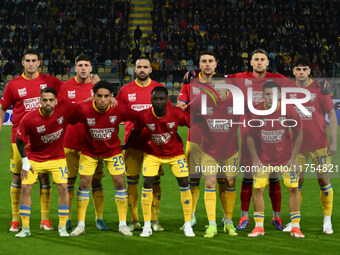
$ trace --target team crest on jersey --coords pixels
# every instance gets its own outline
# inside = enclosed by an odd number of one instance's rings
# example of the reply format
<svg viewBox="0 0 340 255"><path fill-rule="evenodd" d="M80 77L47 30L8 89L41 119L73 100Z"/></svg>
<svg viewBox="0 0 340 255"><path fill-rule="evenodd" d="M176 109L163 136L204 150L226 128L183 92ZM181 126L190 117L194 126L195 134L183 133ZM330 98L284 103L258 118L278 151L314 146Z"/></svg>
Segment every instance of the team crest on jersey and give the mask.
<svg viewBox="0 0 340 255"><path fill-rule="evenodd" d="M27 93L26 88L22 88L24 89L18 89L18 93L20 97L23 97L27 95Z"/></svg>
<svg viewBox="0 0 340 255"><path fill-rule="evenodd" d="M40 89L43 89L47 87L47 84L40 84Z"/></svg>
<svg viewBox="0 0 340 255"><path fill-rule="evenodd" d="M57 118L57 123L60 125L62 125L64 119L63 116L61 117L58 119Z"/></svg>
<svg viewBox="0 0 340 255"><path fill-rule="evenodd" d="M42 133L46 131L45 125L43 125L38 127L37 126L37 131L38 133Z"/></svg>
<svg viewBox="0 0 340 255"><path fill-rule="evenodd" d="M252 86L252 80L248 79L245 79L245 85L248 86Z"/></svg>
<svg viewBox="0 0 340 255"><path fill-rule="evenodd" d="M311 97L310 101L312 101L313 103L314 99L315 101L316 95L315 93L311 93Z"/></svg>
<svg viewBox="0 0 340 255"><path fill-rule="evenodd" d="M169 128L170 129L171 129L175 126L175 122L169 122L171 123L167 123L167 124Z"/></svg>
<svg viewBox="0 0 340 255"><path fill-rule="evenodd" d="M94 126L96 123L95 118L87 118L87 124L90 126Z"/></svg>
<svg viewBox="0 0 340 255"><path fill-rule="evenodd" d="M132 93L134 94L128 94L128 98L129 102L133 102L136 101L136 93Z"/></svg>
<svg viewBox="0 0 340 255"><path fill-rule="evenodd" d="M76 96L76 91L74 90L72 91L68 91L68 98L70 99L74 99Z"/></svg>
<svg viewBox="0 0 340 255"><path fill-rule="evenodd" d="M114 124L117 118L116 116L109 116L109 120L111 124Z"/></svg>
<svg viewBox="0 0 340 255"><path fill-rule="evenodd" d="M155 131L155 124L146 124L148 129L151 131Z"/></svg>
<svg viewBox="0 0 340 255"><path fill-rule="evenodd" d="M197 87L193 87L193 94L195 95L199 95L200 93L200 89Z"/></svg>

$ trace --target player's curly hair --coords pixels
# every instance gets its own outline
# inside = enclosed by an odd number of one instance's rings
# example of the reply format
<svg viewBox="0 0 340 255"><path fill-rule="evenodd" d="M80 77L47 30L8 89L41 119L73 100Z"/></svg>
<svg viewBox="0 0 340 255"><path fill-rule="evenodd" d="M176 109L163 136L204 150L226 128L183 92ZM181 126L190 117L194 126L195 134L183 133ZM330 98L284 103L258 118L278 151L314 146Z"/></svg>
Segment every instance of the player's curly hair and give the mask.
<svg viewBox="0 0 340 255"><path fill-rule="evenodd" d="M112 92L113 94L114 90L113 84L105 80L102 80L98 82L93 86L93 93L97 93L98 90L102 88L106 89L110 91L111 94Z"/></svg>

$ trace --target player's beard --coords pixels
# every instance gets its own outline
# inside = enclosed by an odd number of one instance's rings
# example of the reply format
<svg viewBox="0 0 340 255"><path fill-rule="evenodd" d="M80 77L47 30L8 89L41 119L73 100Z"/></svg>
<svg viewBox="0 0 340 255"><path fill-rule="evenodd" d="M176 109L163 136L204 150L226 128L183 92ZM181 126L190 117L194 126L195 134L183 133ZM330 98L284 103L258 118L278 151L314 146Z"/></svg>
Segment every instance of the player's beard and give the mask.
<svg viewBox="0 0 340 255"><path fill-rule="evenodd" d="M137 75L137 78L142 81L144 81L148 79L149 77L150 76L144 73L141 73Z"/></svg>

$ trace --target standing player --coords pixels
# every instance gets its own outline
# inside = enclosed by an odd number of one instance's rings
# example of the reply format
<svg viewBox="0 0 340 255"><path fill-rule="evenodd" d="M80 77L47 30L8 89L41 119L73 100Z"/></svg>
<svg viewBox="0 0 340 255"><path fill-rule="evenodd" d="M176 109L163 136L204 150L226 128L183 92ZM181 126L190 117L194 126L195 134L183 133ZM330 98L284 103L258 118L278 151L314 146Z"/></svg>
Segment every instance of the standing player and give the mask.
<svg viewBox="0 0 340 255"><path fill-rule="evenodd" d="M67 169L64 150L63 149L63 140L66 127L73 111L74 107L67 105L57 105L57 93L53 88L47 87L41 90L41 97L40 101L41 107L29 113L23 118L17 131L16 143L22 159L22 169L21 173L22 181L22 187L20 201L20 215L23 225L22 229L15 237L23 238L31 234L29 225L31 212L31 192L34 184L40 172L49 174L50 172L58 189L59 194L58 205L59 223L58 232L61 237L70 237L66 230L66 222L69 211L67 185ZM26 149L28 155L26 156L24 141L28 135L30 142Z"/></svg>
<svg viewBox="0 0 340 255"><path fill-rule="evenodd" d="M158 173L159 169L162 164L169 164L179 184L181 193L181 202L183 209L185 223L184 226L184 232L185 236L191 237L195 236L190 223L191 211L192 206L191 203L192 199L188 181L188 168L183 150L183 143L177 132L178 125L189 126L189 115L180 109L171 105L167 106L168 100L168 92L166 88L162 86L158 86L152 90L151 99L152 107L144 111L140 112L136 126L126 145L127 147L135 137L146 127L148 132L147 135L147 142L150 146L150 150L145 151L143 162L143 174L144 180L142 194L142 206L144 222L143 232L139 235L142 237L148 237L152 235L151 222L151 206L153 198L153 186L154 180Z"/></svg>
<svg viewBox="0 0 340 255"><path fill-rule="evenodd" d="M67 102L74 103L83 101L93 96L91 78L92 65L90 57L86 55L79 55L75 60L75 70L77 74L76 77L71 79L63 84L62 85L58 94L58 99L60 103ZM68 170L68 188L70 203L70 210L69 219L67 222L67 230L71 228L71 212L74 195L74 187L78 172L79 166L79 158L84 142L85 131L82 123L78 123L74 125L68 125L65 135L64 144ZM94 175L92 182L92 196L94 201L96 216L96 227L100 230L108 230L108 228L104 222L103 217L104 197L101 179L103 175L103 169L101 164L100 164Z"/></svg>
<svg viewBox="0 0 340 255"><path fill-rule="evenodd" d="M12 219L10 231L15 232L19 231L20 227L19 214L19 204L21 189L21 183L20 176L22 165L20 155L15 144L15 140L16 132L22 118L28 113L39 108L40 96L40 90L46 87L51 87L58 90L62 82L55 77L43 74L38 72L38 68L40 64L39 53L35 50L29 49L24 52L22 60L22 64L24 68L23 74L9 82L6 87L0 102L0 131L1 131L6 111L12 104L13 108L13 123L11 141L11 147L10 170L12 173L12 181L10 190L12 209ZM40 227L46 230L53 230L52 224L49 218L49 212L51 191L51 187L48 174L39 174L40 184L41 218ZM28 139L23 139L26 144Z"/></svg>
<svg viewBox="0 0 340 255"><path fill-rule="evenodd" d="M296 79L296 86L310 91L312 95L312 99L303 105L312 113L312 116L306 116L302 113L298 111L300 115L303 125L303 140L301 148L297 158L298 163L301 172L299 182L299 187L300 193L302 188L304 172L308 170L308 160L310 157L317 171L318 182L320 187L320 198L324 215L323 226L323 233L332 235L333 231L331 221L333 202L333 191L328 170L331 168L331 155L334 155L337 149L337 120L333 102L330 95L325 95L321 93L321 89L317 87L317 83L310 78L311 68L311 64L308 58L304 57L299 57L294 64L293 73ZM328 115L330 131L330 143L328 143L327 126L325 119L325 114ZM289 223L284 230L289 232L293 225ZM291 98L295 98L299 95L290 94ZM302 195L301 202L302 204Z"/></svg>
<svg viewBox="0 0 340 255"><path fill-rule="evenodd" d="M254 212L255 228L248 236L253 238L264 234L264 202L263 195L265 188L269 183L269 176L281 172L285 186L287 187L289 195L289 201L290 217L292 224L291 235L297 238L305 238L300 229L300 199L298 189L298 177L296 171L297 165L296 158L301 146L303 137L301 123L299 116L293 107L288 106L286 115L281 115L280 92L280 86L274 82L267 82L263 87L263 95L264 103L259 103L256 107L257 110L266 110L272 108L274 99L273 90L277 89L277 107L273 113L264 116L260 116L253 114L250 115L251 119L256 119L264 123L256 127L249 127L247 134L247 144L250 152L253 158L252 168L256 170L254 181ZM294 141L287 126L290 126L295 135ZM270 122L266 120L280 120Z"/></svg>
<svg viewBox="0 0 340 255"><path fill-rule="evenodd" d="M151 107L151 91L156 87L162 85L150 79L150 74L152 70L150 62L147 58L141 57L136 61L135 72L137 77L134 81L129 83L122 87L117 97L118 100L128 105L128 108L138 112L147 109ZM141 167L142 165L144 152L147 146L146 139L146 130L141 133L141 135L125 151L124 160L125 158L127 182L128 203L132 219L131 223L128 225L131 231L142 228L139 221L138 210L138 185ZM151 224L154 231L161 231L165 229L158 223L158 215L159 211L161 194L160 177L157 176L154 183L153 190L152 215ZM125 134L124 141L126 142L134 127L134 123L128 120L125 124Z"/></svg>
<svg viewBox="0 0 340 255"><path fill-rule="evenodd" d="M192 122L190 127L187 141L185 154L188 162L190 174L190 188L192 196L192 208L191 225L195 226L197 222L195 215L196 207L198 201L199 193L200 173L194 173L195 166L201 166L201 153L202 133L201 124ZM199 82L210 86L209 81L214 74L216 69L217 65L216 57L212 51L203 51L200 53L199 62L200 71L197 75ZM191 108L188 105L192 99L190 95L190 83L186 82L187 83L183 84L179 95L177 101L177 107L188 110ZM219 195L224 209L225 207L225 201L223 198L223 194L225 191L225 182L219 182ZM194 81L192 86L197 85L198 81ZM202 93L198 88L197 93L198 94ZM208 207L208 210L215 210L212 208ZM205 201L207 196L205 194ZM221 220L224 222L224 219ZM208 194L212 194L211 192ZM215 202L216 204L216 197Z"/></svg>
<svg viewBox="0 0 340 255"><path fill-rule="evenodd" d="M136 118L133 111L128 110L125 104L121 103L112 108L110 106L112 98L113 88L112 84L105 81L100 81L94 85L93 89L94 95L94 101L89 101L81 104L77 109L73 117L73 122L83 122L85 129L85 142L80 157L79 165L80 183L77 195L77 207L78 225L71 234L71 236L78 236L85 233L85 224L86 210L89 203L89 189L95 172L100 162L104 161L111 176L115 187L115 200L118 212L119 220L119 232L126 236L133 236L126 224L127 206L127 200L128 196L124 181L125 166L121 150L120 141L118 137L119 125L122 121L128 120L132 120Z"/></svg>

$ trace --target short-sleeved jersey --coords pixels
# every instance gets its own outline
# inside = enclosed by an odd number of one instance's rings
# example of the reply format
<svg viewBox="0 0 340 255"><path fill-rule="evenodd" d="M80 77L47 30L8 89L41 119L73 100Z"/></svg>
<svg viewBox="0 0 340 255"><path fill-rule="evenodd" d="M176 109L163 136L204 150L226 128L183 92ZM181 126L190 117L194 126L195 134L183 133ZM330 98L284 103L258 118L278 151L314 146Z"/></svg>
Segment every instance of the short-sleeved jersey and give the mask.
<svg viewBox="0 0 340 255"><path fill-rule="evenodd" d="M53 76L38 73L37 78L28 80L24 74L10 81L7 85L0 101L1 106L5 109L9 108L12 104L13 108L13 115L12 124L13 122L11 142L15 144L16 131L19 125L22 118L29 112L38 109L40 106L40 90L46 87L50 87L55 88L57 92L62 83L60 80ZM24 139L25 143L27 141Z"/></svg>
<svg viewBox="0 0 340 255"><path fill-rule="evenodd" d="M209 110L207 115L202 115L202 134L203 132L202 151L203 151L215 159L222 160L227 159L233 155L239 150L238 139L238 129L239 125L235 123L239 122L239 116L232 113L233 107L233 98L230 92L227 97L220 105L219 101L216 106L211 99L207 101L207 106Z"/></svg>
<svg viewBox="0 0 340 255"><path fill-rule="evenodd" d="M59 103L67 102L68 103L79 103L93 96L93 84L89 82L84 84L78 83L76 77L69 80L64 83L60 88L58 95L58 99ZM77 150L81 150L84 144L84 140L85 132L84 127L82 123L77 123L74 125L68 125L66 131L64 141L64 147Z"/></svg>
<svg viewBox="0 0 340 255"><path fill-rule="evenodd" d="M41 113L40 108L33 111L25 115L18 128L16 136L23 141L25 137L29 136L29 142L27 148L26 147L27 156L30 160L39 161L39 162L58 159L65 158L65 155L63 147L63 141L66 127L75 108L75 105L69 104L58 104L55 108L54 112L52 116L43 116Z"/></svg>
<svg viewBox="0 0 340 255"><path fill-rule="evenodd" d="M123 121L133 121L136 117L136 113L128 109L126 105L118 101L117 106L110 108L105 112L98 111L93 100L79 104L72 118L72 122L83 122L85 129L85 137L84 146L82 149L82 154L92 157L109 157L121 153L121 143L118 136L119 130L119 124Z"/></svg>
<svg viewBox="0 0 340 255"><path fill-rule="evenodd" d="M139 112L148 108L152 107L151 100L151 93L154 88L158 86L164 86L157 82L150 79L148 84L145 86L138 84L137 80L131 82L123 86L120 90L117 96L117 100L121 101L127 105L129 109ZM140 150L144 150L146 143L146 130L143 130L138 139L132 142L131 147ZM126 121L125 123L125 127L124 142L126 142L131 133L131 132L134 127L134 122Z"/></svg>
<svg viewBox="0 0 340 255"><path fill-rule="evenodd" d="M256 125L258 127L248 127L248 131L253 137L255 141L257 152L262 164L275 166L280 165L285 165L288 163L293 151L293 137L288 127L285 127L289 125L294 126L296 122L296 126L292 128L296 131L301 130L302 126L301 121L299 116L293 107L287 104L286 115L281 115L281 107L280 103L277 109L274 113L264 116L255 115L251 113L250 118L252 119L252 125ZM264 103L261 103L256 106L256 109L261 110L265 109ZM253 120L263 120L265 124L264 126L260 127L260 122L254 122ZM283 125L282 124L282 120L286 120ZM296 120L294 121L288 121L290 120Z"/></svg>
<svg viewBox="0 0 340 255"><path fill-rule="evenodd" d="M325 119L325 114L331 110L334 106L333 102L329 94L325 95L321 93L321 88L318 88L316 82L311 80L311 82L305 89L309 90L311 94L311 100L302 105L313 115L309 116L303 114L295 105L294 107L298 113L300 117L303 124L303 140L302 145L300 151L312 151L323 148L328 147L327 125ZM301 93L289 93L287 97L290 98L303 98L305 95ZM296 83L293 85L297 86Z"/></svg>
<svg viewBox="0 0 340 255"><path fill-rule="evenodd" d="M136 130L141 130L146 127L148 132L147 135L147 144L151 147L151 151L146 151L146 153L159 157L166 158L173 157L184 154L183 147L183 143L180 137L177 132L178 126L189 126L189 114L181 109L180 108L168 105L167 108L167 113L162 117L157 117L154 112L152 108L142 111L138 117L138 121L136 123Z"/></svg>

